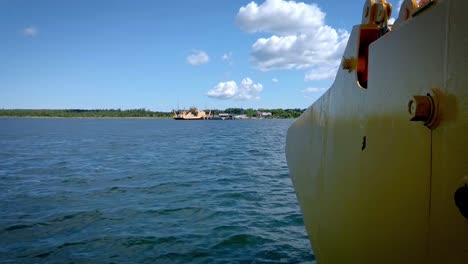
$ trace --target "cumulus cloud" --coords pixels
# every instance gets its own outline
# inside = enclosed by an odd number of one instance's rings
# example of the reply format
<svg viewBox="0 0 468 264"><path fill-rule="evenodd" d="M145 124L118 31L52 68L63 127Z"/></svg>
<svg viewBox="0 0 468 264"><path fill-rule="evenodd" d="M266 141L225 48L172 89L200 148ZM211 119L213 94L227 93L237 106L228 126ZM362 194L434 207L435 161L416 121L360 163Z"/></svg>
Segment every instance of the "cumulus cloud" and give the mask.
<svg viewBox="0 0 468 264"><path fill-rule="evenodd" d="M260 32L265 32L276 33L284 35L300 32L308 32L322 25L325 15L316 4L312 4L298 3L294 1L272 0L267 0L259 6L256 2L252 2L245 6L240 8L237 17L237 21L241 29L249 33Z"/></svg>
<svg viewBox="0 0 468 264"><path fill-rule="evenodd" d="M349 35L346 31L340 34L335 30L329 27L324 27L319 31L314 33L286 36L283 37L274 35L269 38L260 38L253 44L251 53L253 61L261 71L265 71L277 69L303 69L313 67L319 67L331 64L339 65Z"/></svg>
<svg viewBox="0 0 468 264"><path fill-rule="evenodd" d="M239 85L234 81L222 82L215 86L212 90L208 91L207 96L212 98L223 99L246 100L259 99L259 94L263 89L263 85L259 83L255 83L249 78L244 78Z"/></svg>
<svg viewBox="0 0 468 264"><path fill-rule="evenodd" d="M209 62L209 57L206 52L202 51L194 51L193 53L186 58L187 63L188 63L195 66L205 64Z"/></svg>
<svg viewBox="0 0 468 264"><path fill-rule="evenodd" d="M240 8L237 17L237 22L240 28L248 33L259 32L272 33L273 35L267 38L260 38L252 45L251 54L252 61L260 70L265 71L280 69L303 69L310 68L311 70L308 74L307 80L315 80L332 78L335 74L350 35L347 31L335 29L325 24L325 15L316 4L309 4L280 0L267 0L260 5L254 2ZM323 72L328 69L327 75Z"/></svg>
<svg viewBox="0 0 468 264"><path fill-rule="evenodd" d="M39 34L39 30L34 26L31 26L24 28L21 32L23 36L30 37L34 37L38 35Z"/></svg>
<svg viewBox="0 0 468 264"><path fill-rule="evenodd" d="M276 78L274 78L273 77L272 82L276 83L280 81Z"/></svg>

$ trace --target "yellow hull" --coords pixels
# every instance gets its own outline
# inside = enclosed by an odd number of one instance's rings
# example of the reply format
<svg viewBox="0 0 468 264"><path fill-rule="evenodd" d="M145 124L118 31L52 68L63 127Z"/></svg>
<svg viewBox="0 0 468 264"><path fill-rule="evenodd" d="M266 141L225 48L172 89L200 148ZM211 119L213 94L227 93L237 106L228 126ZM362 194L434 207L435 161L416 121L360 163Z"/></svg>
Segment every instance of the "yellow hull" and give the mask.
<svg viewBox="0 0 468 264"><path fill-rule="evenodd" d="M205 120L208 118L202 117L194 117L190 118L184 117L175 117L172 119L177 120Z"/></svg>
<svg viewBox="0 0 468 264"><path fill-rule="evenodd" d="M291 176L304 217L306 228L318 263L468 263L468 220L461 214L454 201L454 193L468 181L468 26L465 20L468 7L468 1L445 0L437 2L410 20L371 44L369 48L367 89L361 88L356 72L342 64L331 88L302 115L288 130L286 153ZM416 95L426 96L429 92L436 99L438 124L430 128L419 122L412 122L407 103ZM354 26L343 58L354 58L359 51L360 26Z"/></svg>

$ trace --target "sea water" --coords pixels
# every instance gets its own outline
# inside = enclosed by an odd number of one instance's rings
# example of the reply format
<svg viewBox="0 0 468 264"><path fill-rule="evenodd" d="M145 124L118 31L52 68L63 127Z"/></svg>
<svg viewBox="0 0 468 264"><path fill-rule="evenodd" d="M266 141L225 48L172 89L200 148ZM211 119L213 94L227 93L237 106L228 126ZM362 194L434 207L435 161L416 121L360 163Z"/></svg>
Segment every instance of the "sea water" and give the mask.
<svg viewBox="0 0 468 264"><path fill-rule="evenodd" d="M284 153L286 132L293 120L237 120L215 121L184 121L149 119L0 119L0 263L59 263L72 262L111 263L291 263L312 262L314 258L306 233L302 217L289 175Z"/></svg>

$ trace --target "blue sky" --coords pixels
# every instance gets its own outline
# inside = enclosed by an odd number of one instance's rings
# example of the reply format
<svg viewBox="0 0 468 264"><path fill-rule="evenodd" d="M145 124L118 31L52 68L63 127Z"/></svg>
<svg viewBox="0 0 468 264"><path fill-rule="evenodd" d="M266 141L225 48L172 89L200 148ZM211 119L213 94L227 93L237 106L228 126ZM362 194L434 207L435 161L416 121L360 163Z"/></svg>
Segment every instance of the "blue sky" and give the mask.
<svg viewBox="0 0 468 264"><path fill-rule="evenodd" d="M119 108L123 109L142 108L167 111L176 108L193 106L224 109L229 107L258 108L305 108L317 99L331 84L352 26L360 22L364 0L337 1L321 0L300 2L278 0L254 1L228 0L140 1L47 1L0 0L0 108L62 109L67 108L94 109Z"/></svg>

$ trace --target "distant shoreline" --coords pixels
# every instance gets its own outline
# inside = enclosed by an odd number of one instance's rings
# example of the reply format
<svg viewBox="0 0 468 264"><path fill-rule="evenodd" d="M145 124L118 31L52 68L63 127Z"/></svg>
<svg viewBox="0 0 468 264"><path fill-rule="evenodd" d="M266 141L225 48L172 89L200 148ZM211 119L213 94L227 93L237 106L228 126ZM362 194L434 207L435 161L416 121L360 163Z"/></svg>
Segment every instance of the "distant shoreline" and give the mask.
<svg viewBox="0 0 468 264"><path fill-rule="evenodd" d="M109 119L125 118L128 119L171 119L175 112L152 111L145 109L129 109L127 110L115 109L36 109L0 109L0 118L68 118ZM210 113L213 117L223 113L235 116L244 116L248 119L259 118L268 118L279 119L298 118L306 109L257 109L229 108L224 110L214 109L203 110L207 113Z"/></svg>
<svg viewBox="0 0 468 264"><path fill-rule="evenodd" d="M75 117L71 116L71 117L49 116L1 116L0 114L0 119L136 119L144 119L165 120L173 120L173 118L171 117ZM254 120L263 120L284 119L296 119L294 118L289 118L273 117L271 118L256 118L240 119L236 119L237 121ZM228 119L230 120L215 120L218 121L230 121L233 119ZM201 121L212 121L210 120L198 120Z"/></svg>
<svg viewBox="0 0 468 264"><path fill-rule="evenodd" d="M172 119L172 117L120 117L94 116L81 117L79 116L71 116L67 117L59 116L4 116L0 115L0 118L8 119L9 118L14 118L35 119Z"/></svg>

